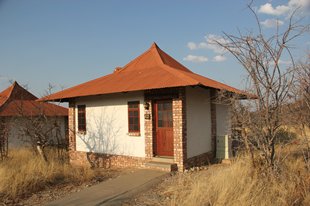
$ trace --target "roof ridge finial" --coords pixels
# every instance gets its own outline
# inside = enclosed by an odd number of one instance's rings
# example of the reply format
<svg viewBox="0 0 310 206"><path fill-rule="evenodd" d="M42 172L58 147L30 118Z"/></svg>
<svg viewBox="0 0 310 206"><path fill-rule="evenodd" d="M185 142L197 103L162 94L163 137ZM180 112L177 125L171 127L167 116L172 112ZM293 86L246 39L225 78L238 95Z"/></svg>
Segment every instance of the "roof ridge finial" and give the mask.
<svg viewBox="0 0 310 206"><path fill-rule="evenodd" d="M152 43L152 44L151 48L155 47L153 48L159 48L155 41Z"/></svg>

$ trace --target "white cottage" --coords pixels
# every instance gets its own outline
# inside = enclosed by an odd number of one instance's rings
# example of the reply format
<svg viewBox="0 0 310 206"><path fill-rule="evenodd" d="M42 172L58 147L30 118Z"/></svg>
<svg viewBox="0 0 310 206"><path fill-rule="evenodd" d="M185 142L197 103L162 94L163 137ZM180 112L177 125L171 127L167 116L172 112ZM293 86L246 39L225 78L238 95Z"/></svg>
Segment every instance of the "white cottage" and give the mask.
<svg viewBox="0 0 310 206"><path fill-rule="evenodd" d="M54 104L36 101L38 98L15 82L11 86L1 92L0 93L0 152L7 152L8 148L15 148L31 146L34 140L31 138L34 137L28 134L32 133L43 134L47 136L46 140L49 145L54 145L61 146L65 145L68 135L67 136L68 114L68 109ZM43 129L39 132L38 128Z"/></svg>
<svg viewBox="0 0 310 206"><path fill-rule="evenodd" d="M178 62L163 51L154 43L147 51L123 67L116 68L113 73L48 96L41 100L48 101L63 101L69 102L69 133L70 159L72 163L84 164L89 163L93 166L116 166L159 167L169 170L177 170L181 171L192 166L197 166L210 161L215 157L217 136L230 135L230 106L226 105L216 104L212 101L220 89L232 93L243 94L242 91L194 73Z"/></svg>

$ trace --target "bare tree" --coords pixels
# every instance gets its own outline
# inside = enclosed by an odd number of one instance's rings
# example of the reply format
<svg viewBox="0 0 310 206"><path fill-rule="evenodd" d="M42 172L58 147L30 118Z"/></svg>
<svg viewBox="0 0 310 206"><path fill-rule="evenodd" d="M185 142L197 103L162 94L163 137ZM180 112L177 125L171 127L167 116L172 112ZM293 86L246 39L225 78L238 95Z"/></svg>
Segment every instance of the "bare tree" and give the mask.
<svg viewBox="0 0 310 206"><path fill-rule="evenodd" d="M6 122L2 119L0 119L0 160L2 160L7 157L8 153L8 128Z"/></svg>
<svg viewBox="0 0 310 206"><path fill-rule="evenodd" d="M12 102L12 104L15 104L15 107L19 115L13 119L14 125L18 125L18 130L19 138L22 142L30 144L34 151L35 151L46 161L48 161L45 149L48 146L56 145L57 150L59 154L59 149L63 149L63 145L67 145L65 143L66 138L63 135L61 131L61 122L58 116L57 108L55 106L55 111L51 111L50 108L54 108L47 105L47 103L39 102L33 100L31 101L20 101ZM53 87L50 83L46 93L47 94L51 94ZM29 108L32 109L29 114ZM58 155L61 157L62 155Z"/></svg>
<svg viewBox="0 0 310 206"><path fill-rule="evenodd" d="M303 152L304 159L307 168L310 172L310 134L308 133L310 129L310 54L308 54L305 60L298 63L296 67L296 80L294 86L294 93L296 94L294 103L289 105L289 110L291 114L290 117L292 123L295 128L299 130L303 139L300 150Z"/></svg>
<svg viewBox="0 0 310 206"><path fill-rule="evenodd" d="M275 145L278 131L282 124L282 119L284 110L283 106L290 102L291 91L293 83L296 67L289 43L296 39L306 31L309 27L300 25L298 21L294 21L294 16L295 12L291 15L288 21L288 26L281 33L278 27L274 35L268 36L264 34L257 15L249 4L248 7L255 17L257 22L258 30L258 35L252 32L244 34L239 31L238 35L233 35L225 33L223 35L224 41L214 40L214 43L223 48L235 57L248 74L248 92L257 96L254 100L242 104L237 111L239 116L242 114L242 120L237 120L242 124L243 130L243 141L246 147L252 156L254 166L263 165L272 169L276 169L276 150ZM284 56L290 58L290 66L286 67L280 62Z"/></svg>
<svg viewBox="0 0 310 206"><path fill-rule="evenodd" d="M305 61L298 64L297 67L297 85L296 83L297 89L298 97L297 101L300 101L303 117L302 121L306 126L310 127L310 52L307 56Z"/></svg>

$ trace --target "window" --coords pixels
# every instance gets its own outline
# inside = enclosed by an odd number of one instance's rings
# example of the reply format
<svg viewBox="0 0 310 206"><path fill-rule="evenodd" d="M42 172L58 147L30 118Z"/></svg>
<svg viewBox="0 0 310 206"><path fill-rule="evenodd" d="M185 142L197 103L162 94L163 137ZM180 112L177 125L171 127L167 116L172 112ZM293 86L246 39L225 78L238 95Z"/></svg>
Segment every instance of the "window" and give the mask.
<svg viewBox="0 0 310 206"><path fill-rule="evenodd" d="M81 132L86 132L86 106L84 105L78 105L78 131Z"/></svg>
<svg viewBox="0 0 310 206"><path fill-rule="evenodd" d="M140 118L139 105L139 101L135 101L133 102L128 102L128 127L129 133L139 133L140 131Z"/></svg>
<svg viewBox="0 0 310 206"><path fill-rule="evenodd" d="M157 126L160 127L173 127L172 110L172 105L171 101L164 101L162 102L158 102L157 105Z"/></svg>

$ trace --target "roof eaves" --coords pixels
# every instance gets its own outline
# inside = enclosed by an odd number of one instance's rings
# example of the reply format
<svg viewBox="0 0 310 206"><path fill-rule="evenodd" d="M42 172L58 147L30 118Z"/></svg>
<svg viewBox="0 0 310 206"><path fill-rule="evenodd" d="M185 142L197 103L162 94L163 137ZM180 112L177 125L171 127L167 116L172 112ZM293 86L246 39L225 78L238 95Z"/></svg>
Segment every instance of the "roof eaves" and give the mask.
<svg viewBox="0 0 310 206"><path fill-rule="evenodd" d="M7 103L10 98L11 95L13 91L13 89L17 83L15 80L14 83L9 87L2 92L0 94L5 92L5 90L9 90L8 94L5 96L3 96L3 99L5 99L2 103L1 105L0 103L0 107L1 107Z"/></svg>

